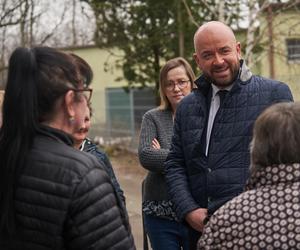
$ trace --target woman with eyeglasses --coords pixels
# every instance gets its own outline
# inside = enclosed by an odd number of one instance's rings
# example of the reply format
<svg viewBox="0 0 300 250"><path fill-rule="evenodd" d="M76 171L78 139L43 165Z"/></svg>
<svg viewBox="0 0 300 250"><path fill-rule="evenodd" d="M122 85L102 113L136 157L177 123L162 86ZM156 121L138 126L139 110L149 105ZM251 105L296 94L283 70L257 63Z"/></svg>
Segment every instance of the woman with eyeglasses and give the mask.
<svg viewBox="0 0 300 250"><path fill-rule="evenodd" d="M179 222L174 211L172 203L169 198L166 185L164 178L164 161L166 160L170 147L173 128L173 122L177 106L184 96L188 95L192 90L195 77L193 70L186 60L180 57L169 60L161 69L159 81L159 92L161 101L160 106L149 111L144 114L141 127L139 146L138 153L140 162L143 167L149 171L143 183L143 202L142 206L145 230L149 238L153 250L169 250L182 249L189 250L188 237L188 230L185 225Z"/></svg>
<svg viewBox="0 0 300 250"><path fill-rule="evenodd" d="M84 122L86 108L92 92L88 87L91 81L84 76L72 55L47 47L17 48L10 57L8 75L3 106L3 121L0 133L0 249L28 249L32 250L53 249L117 249L122 250L135 248L126 212L119 204L108 176L96 158L87 153L81 152L74 148L71 134L79 128Z"/></svg>
<svg viewBox="0 0 300 250"><path fill-rule="evenodd" d="M85 110L85 114L84 121L79 128L72 133L74 143L74 147L82 151L87 152L95 156L100 163L102 163L104 168L109 176L113 185L114 189L118 195L117 197L121 204L121 205L125 207L125 198L123 190L122 190L114 172L113 168L109 159L107 155L98 148L97 145L92 142L87 136L91 125L92 107L89 101ZM71 56L73 56L85 81L91 82L93 77L92 71L89 65L81 58L75 54L71 53ZM91 94L92 92L86 93Z"/></svg>

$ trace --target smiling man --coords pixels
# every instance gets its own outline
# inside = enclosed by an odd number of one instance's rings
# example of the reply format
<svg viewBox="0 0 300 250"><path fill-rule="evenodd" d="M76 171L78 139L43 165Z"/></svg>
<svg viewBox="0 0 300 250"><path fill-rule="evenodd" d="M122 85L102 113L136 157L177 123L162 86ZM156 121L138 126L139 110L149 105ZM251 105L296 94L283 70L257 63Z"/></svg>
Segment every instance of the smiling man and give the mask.
<svg viewBox="0 0 300 250"><path fill-rule="evenodd" d="M201 26L196 32L194 38L195 53L194 58L202 74L195 82L198 88L182 100L177 109L174 124L174 133L170 152L165 163L166 179L169 193L174 204L178 217L189 224L191 249L196 249L196 243L201 234L205 223L214 212L225 203L242 192L249 173L249 144L251 140L253 124L259 114L268 106L277 102L294 101L288 85L280 82L253 75L249 70L241 58L241 46L230 27L218 21L212 21Z"/></svg>
<svg viewBox="0 0 300 250"><path fill-rule="evenodd" d="M198 66L202 71L207 80L215 85L220 88L224 88L233 84L233 82L239 72L240 64L241 52L240 43L236 41L235 37L231 29L222 23L218 22L211 22L207 24L200 27L196 33L194 37L194 45L196 53L194 54L194 58Z"/></svg>

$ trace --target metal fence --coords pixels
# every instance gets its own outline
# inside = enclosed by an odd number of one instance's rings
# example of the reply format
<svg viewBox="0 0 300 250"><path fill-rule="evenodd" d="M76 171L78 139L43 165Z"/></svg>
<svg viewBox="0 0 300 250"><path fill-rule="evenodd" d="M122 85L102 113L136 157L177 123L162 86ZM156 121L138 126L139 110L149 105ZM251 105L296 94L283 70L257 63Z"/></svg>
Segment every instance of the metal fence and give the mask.
<svg viewBox="0 0 300 250"><path fill-rule="evenodd" d="M105 108L104 106L105 114L105 122L98 122L92 118L92 125L89 136L97 143L104 145L117 144L125 144L123 145L135 151L137 149L139 133L143 114L150 109L156 107L156 96L153 89L133 89L126 91L122 88L107 88L104 93L105 99ZM103 115L102 113L97 115Z"/></svg>

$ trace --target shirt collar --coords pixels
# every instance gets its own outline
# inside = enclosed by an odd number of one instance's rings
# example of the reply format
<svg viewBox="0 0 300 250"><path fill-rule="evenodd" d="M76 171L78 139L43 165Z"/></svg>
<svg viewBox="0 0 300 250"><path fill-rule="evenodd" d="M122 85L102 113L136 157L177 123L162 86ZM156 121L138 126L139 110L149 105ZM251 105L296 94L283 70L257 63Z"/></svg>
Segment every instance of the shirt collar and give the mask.
<svg viewBox="0 0 300 250"><path fill-rule="evenodd" d="M226 90L230 91L232 88L234 84L232 84L228 86L225 88L220 89L220 88L213 84L211 84L212 88L212 96L214 97L217 93L219 90Z"/></svg>

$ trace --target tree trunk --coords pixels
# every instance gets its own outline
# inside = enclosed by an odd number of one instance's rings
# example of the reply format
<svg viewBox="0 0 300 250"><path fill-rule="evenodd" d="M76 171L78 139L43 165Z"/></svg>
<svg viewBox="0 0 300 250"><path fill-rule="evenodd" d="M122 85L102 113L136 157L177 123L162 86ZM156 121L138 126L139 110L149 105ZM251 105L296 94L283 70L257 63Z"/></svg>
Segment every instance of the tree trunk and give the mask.
<svg viewBox="0 0 300 250"><path fill-rule="evenodd" d="M159 82L160 66L160 61L159 50L154 44L153 48L154 60L153 67L154 65L155 79L155 87L156 93L158 92L159 88ZM160 99L158 95L157 96L156 102L158 106L160 103Z"/></svg>
<svg viewBox="0 0 300 250"><path fill-rule="evenodd" d="M247 30L246 43L245 55L244 58L248 66L251 68L253 64L253 52L252 52L255 45L255 43L254 38L256 29L257 29L255 25L258 10L255 6L255 2L257 1L251 0L248 2L249 12L249 25Z"/></svg>
<svg viewBox="0 0 300 250"><path fill-rule="evenodd" d="M76 1L78 0L73 0L72 3L72 41L73 45L76 45L77 43L76 25Z"/></svg>
<svg viewBox="0 0 300 250"><path fill-rule="evenodd" d="M178 30L178 42L179 52L179 56L184 57L184 25L182 19L181 0L178 0L177 4L178 4L177 10L177 14Z"/></svg>
<svg viewBox="0 0 300 250"><path fill-rule="evenodd" d="M27 0L23 2L25 3L21 5L20 6L20 17L21 15L20 22L20 34L21 42L20 40L21 46L27 46L28 44L28 35L26 31L26 19L28 14L29 6L28 0Z"/></svg>
<svg viewBox="0 0 300 250"><path fill-rule="evenodd" d="M275 68L274 61L274 47L273 30L273 16L272 7L270 3L267 10L268 33L269 35L269 55L268 53L269 58L269 62L270 78L274 79L275 77L275 73L274 66Z"/></svg>

